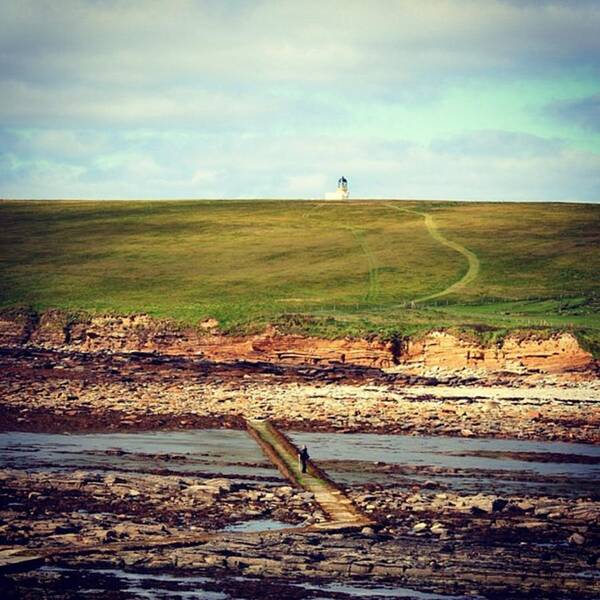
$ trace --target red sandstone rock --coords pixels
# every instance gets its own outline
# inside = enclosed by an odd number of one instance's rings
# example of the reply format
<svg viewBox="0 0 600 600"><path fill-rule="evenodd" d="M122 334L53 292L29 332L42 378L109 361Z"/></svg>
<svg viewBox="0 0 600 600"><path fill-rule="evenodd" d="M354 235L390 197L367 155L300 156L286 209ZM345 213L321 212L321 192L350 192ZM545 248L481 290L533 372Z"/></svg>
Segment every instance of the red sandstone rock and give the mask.
<svg viewBox="0 0 600 600"><path fill-rule="evenodd" d="M251 360L297 364L322 365L342 363L383 368L390 367L397 363L422 367L439 367L451 370L473 368L491 371L514 370L539 370L550 374L590 367L593 362L592 356L581 348L575 337L569 333L556 334L546 338L509 336L499 345L487 347L444 331L433 332L418 340L409 340L401 355L394 355L391 343L374 340L339 339L331 340L295 335L282 335L272 328L259 335L235 336L221 334L214 330L180 326L171 321L151 318L147 315L109 316L95 316L70 324L60 311L48 311L41 315L38 321L31 315L0 319L0 345L21 345L27 343L34 346L48 348L62 347L85 352L130 352L139 351L173 355L198 355L210 360L219 361Z"/></svg>
<svg viewBox="0 0 600 600"><path fill-rule="evenodd" d="M407 349L401 358L401 363L417 363L423 366L435 366L449 369L480 368L490 371L513 369L540 370L546 372L561 372L566 370L590 367L593 360L591 354L582 349L574 336L569 333L562 333L546 338L532 336L524 339L516 336L508 336L500 346L486 347L479 344L458 338L450 333L441 331L431 333L422 339L415 341L409 341Z"/></svg>
<svg viewBox="0 0 600 600"><path fill-rule="evenodd" d="M39 321L31 333L29 342L38 346L55 347L59 347L65 344L67 340L68 322L65 314L60 311L51 310L41 314Z"/></svg>

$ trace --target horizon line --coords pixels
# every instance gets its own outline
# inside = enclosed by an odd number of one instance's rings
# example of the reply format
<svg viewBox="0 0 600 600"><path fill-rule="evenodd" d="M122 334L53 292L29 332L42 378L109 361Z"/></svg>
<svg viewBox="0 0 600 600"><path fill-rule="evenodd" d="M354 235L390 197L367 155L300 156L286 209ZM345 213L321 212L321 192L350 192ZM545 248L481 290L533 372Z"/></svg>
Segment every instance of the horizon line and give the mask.
<svg viewBox="0 0 600 600"><path fill-rule="evenodd" d="M251 197L209 197L203 198L199 197L189 198L166 197L158 198L84 198L16 198L0 197L0 202L215 202L219 201L228 202L255 202L259 201L290 202L320 202L328 204L350 204L360 202L438 202L461 203L486 203L523 204L600 204L600 200L581 200L577 199L561 200L551 200L535 199L517 200L513 199L501 200L480 199L418 198L376 197L362 197L356 198L328 200L320 198Z"/></svg>

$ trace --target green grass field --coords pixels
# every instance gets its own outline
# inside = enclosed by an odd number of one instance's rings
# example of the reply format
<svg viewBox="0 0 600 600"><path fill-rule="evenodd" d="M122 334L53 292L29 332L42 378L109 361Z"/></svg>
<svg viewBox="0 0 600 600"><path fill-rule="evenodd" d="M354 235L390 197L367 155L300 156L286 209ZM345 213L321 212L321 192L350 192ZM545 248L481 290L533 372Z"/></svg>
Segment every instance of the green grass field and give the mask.
<svg viewBox="0 0 600 600"><path fill-rule="evenodd" d="M217 318L226 331L253 331L275 322L281 329L323 335L411 334L438 326L478 330L527 328L571 328L594 346L600 335L598 293L600 289L600 205L373 201L328 202L308 201L166 201L162 202L0 201L2 229L0 257L0 305L118 313L143 312L193 323L210 316Z"/></svg>

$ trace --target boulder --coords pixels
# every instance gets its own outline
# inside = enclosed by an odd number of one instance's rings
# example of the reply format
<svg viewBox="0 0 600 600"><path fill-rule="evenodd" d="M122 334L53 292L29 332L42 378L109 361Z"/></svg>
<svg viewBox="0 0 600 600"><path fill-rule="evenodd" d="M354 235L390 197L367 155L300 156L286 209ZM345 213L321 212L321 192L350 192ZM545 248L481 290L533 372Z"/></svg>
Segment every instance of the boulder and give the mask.
<svg viewBox="0 0 600 600"><path fill-rule="evenodd" d="M417 533L422 532L428 529L429 527L427 523L423 522L419 522L413 526L412 531L413 533Z"/></svg>
<svg viewBox="0 0 600 600"><path fill-rule="evenodd" d="M580 546L584 544L585 540L584 536L578 533L574 533L568 538L568 542L572 545Z"/></svg>

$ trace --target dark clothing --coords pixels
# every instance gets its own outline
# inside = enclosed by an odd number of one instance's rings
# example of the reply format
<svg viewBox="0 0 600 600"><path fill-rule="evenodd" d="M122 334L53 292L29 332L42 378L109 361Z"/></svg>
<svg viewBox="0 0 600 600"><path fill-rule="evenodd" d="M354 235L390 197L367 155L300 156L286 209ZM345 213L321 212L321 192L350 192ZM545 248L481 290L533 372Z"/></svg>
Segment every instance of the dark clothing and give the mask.
<svg viewBox="0 0 600 600"><path fill-rule="evenodd" d="M302 448L299 453L298 455L300 463L302 473L306 473L309 456L308 452L306 448Z"/></svg>

